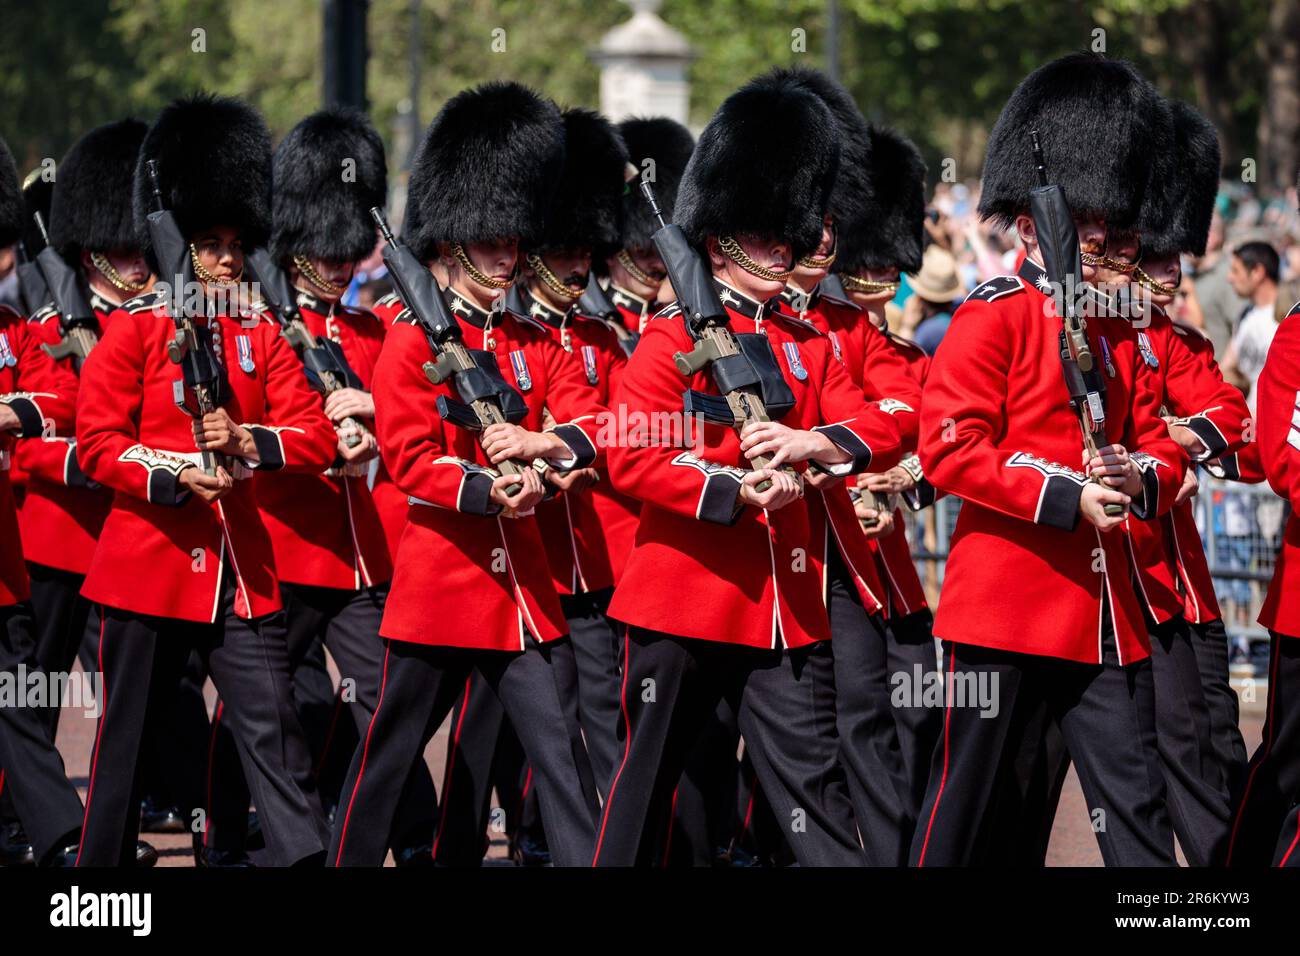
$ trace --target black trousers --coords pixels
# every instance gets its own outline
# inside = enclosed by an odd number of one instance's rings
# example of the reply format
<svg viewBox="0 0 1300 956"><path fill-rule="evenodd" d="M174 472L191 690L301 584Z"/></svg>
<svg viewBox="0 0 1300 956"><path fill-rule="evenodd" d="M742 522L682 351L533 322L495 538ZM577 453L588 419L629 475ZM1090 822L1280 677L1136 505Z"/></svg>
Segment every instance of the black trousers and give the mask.
<svg viewBox="0 0 1300 956"><path fill-rule="evenodd" d="M850 805L843 799L844 776L837 759L838 741L835 730L833 666L825 643L790 651L754 649L630 628L624 646L622 705L627 732L623 758L610 787L597 836L595 866L653 865L662 849L653 822L668 819L668 810L690 748L721 698L732 705L760 782L796 858L803 865L864 865L865 859L853 828Z"/></svg>
<svg viewBox="0 0 1300 956"><path fill-rule="evenodd" d="M1104 861L1108 865L1174 865L1173 838L1166 807L1166 790L1157 752L1154 681L1149 660L1120 667L1115 657L1114 641L1106 627L1104 665L1091 665L945 641L945 689L944 730L935 755L910 858L917 867L981 864L982 829L997 797L999 766L1025 741L1012 738L1010 731L1022 732L1016 715L1032 714L1042 707L1060 726L1067 747L1074 757Z"/></svg>
<svg viewBox="0 0 1300 956"><path fill-rule="evenodd" d="M529 636L524 652L495 652L387 641L378 704L350 767L334 829L328 861L332 865L381 865L400 793L412 767L464 688L467 678L476 667L501 702L517 733L531 767L553 861L560 866L583 865L589 861L595 824L582 787L552 667L552 645L539 645Z"/></svg>
<svg viewBox="0 0 1300 956"><path fill-rule="evenodd" d="M268 850L278 866L308 861L322 852L327 831L312 777L310 752L293 706L288 656L280 613L250 622L233 614L234 580L229 574L223 581L222 605L214 625L143 616L105 606L99 650L106 697L93 756L79 866L129 864L134 858L142 783L139 766L143 728L164 718L191 651L197 649L222 700L222 719L233 732L246 779L260 812Z"/></svg>
<svg viewBox="0 0 1300 956"><path fill-rule="evenodd" d="M606 794L622 752L622 742L619 734L621 677L620 667L622 626L608 618L607 610L612 593L611 588L599 592L562 595L561 602L568 623L577 669L577 703L579 720L596 785L602 797Z"/></svg>
<svg viewBox="0 0 1300 956"><path fill-rule="evenodd" d="M1248 756L1239 723L1239 701L1236 691L1231 687L1229 673L1229 644L1223 620L1217 619L1205 623L1191 624L1191 643L1199 671L1204 698L1209 714L1211 744L1225 776L1225 786L1235 807L1244 785L1248 762Z"/></svg>
<svg viewBox="0 0 1300 956"><path fill-rule="evenodd" d="M725 700L720 700L713 713L705 721L687 756L681 777L673 794L670 809L671 818L659 862L669 866L711 867L740 835L737 802L739 798L741 768L738 758L740 734L735 714Z"/></svg>
<svg viewBox="0 0 1300 956"><path fill-rule="evenodd" d="M906 866L916 810L909 812L909 786L891 699L891 681L885 625L880 613L867 614L855 585L850 581L836 551L832 553L828 606L831 627L836 696L835 701L840 760L845 770L856 824L870 866Z"/></svg>
<svg viewBox="0 0 1300 956"><path fill-rule="evenodd" d="M895 703L892 709L905 776L904 803L905 816L914 828L927 785L934 749L942 730L942 710L932 707L915 705L913 699ZM933 616L927 608L911 614L886 620L886 641L888 670L893 688L900 675L908 675L904 687L938 680L938 657L932 630ZM907 833L909 844L913 833Z"/></svg>
<svg viewBox="0 0 1300 956"><path fill-rule="evenodd" d="M1226 864L1236 867L1282 866L1300 867L1300 704L1300 638L1272 632L1267 710L1261 744L1252 757L1247 772L1243 797L1231 827Z"/></svg>
<svg viewBox="0 0 1300 956"><path fill-rule="evenodd" d="M1211 718L1190 627L1180 615L1160 624L1148 619L1156 712L1157 744L1166 785L1170 819L1180 847L1191 866L1210 866L1223 857L1231 816L1231 803L1223 766L1213 742ZM1019 788L1017 796L1005 798L998 811L1000 837L990 842L991 861L1007 865L1044 866L1053 824L1071 758L1062 732L1047 707L1039 706L1026 723L1022 739L1025 743L1009 771L1004 771L1002 785ZM1027 744L1038 738L1037 752Z"/></svg>
<svg viewBox="0 0 1300 956"><path fill-rule="evenodd" d="M76 790L67 777L62 759L53 742L48 715L43 708L26 706L25 702L16 700L13 705L0 706L0 766L4 771L4 792L24 826L38 860L55 848L75 839L82 817L81 803ZM21 665L29 677L40 669L30 603L22 603L0 607L0 677L19 694L27 688L19 679Z"/></svg>
<svg viewBox="0 0 1300 956"><path fill-rule="evenodd" d="M322 770L329 765L341 721L351 726L354 733L344 735L343 745L349 736L354 744L368 725L378 697L383 659L383 643L379 633L388 587L350 590L282 583L283 637L293 678L294 704L311 750L313 774L324 807L337 806L340 790L322 790ZM242 779L228 720L215 720L209 788L211 807L207 846L228 851L242 850L247 826L250 790ZM395 847L429 845L437 809L437 795L425 760L414 761L394 818L392 840ZM336 694L324 665L322 646L329 649L340 674L340 687ZM341 789L346 769L335 784ZM222 701L219 717L226 716Z"/></svg>

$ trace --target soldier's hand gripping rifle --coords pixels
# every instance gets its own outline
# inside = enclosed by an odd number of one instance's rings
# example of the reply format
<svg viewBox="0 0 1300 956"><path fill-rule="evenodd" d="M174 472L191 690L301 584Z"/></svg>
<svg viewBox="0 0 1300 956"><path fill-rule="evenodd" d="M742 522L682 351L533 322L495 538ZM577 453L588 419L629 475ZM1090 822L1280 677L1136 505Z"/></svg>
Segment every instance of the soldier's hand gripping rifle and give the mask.
<svg viewBox="0 0 1300 956"><path fill-rule="evenodd" d="M363 385L347 361L340 345L328 339L319 339L310 332L298 309L296 292L283 269L275 261L267 249L258 247L247 258L259 282L263 300L280 325L282 334L301 359L309 381L325 397L344 388L362 389ZM362 442L367 430L359 421L349 416L340 423L340 429L352 429L343 441L350 448L354 448Z"/></svg>
<svg viewBox="0 0 1300 956"><path fill-rule="evenodd" d="M423 364L424 375L435 385L451 381L459 400L439 395L435 404L440 417L456 426L479 433L491 424L517 423L526 417L528 409L522 397L503 379L493 353L466 348L457 321L447 307L437 282L406 244L394 236L381 208L375 207L370 210L385 242L382 255L403 305L410 311L424 333L436 358ZM515 478L519 484L531 463L508 459L493 466L501 475Z"/></svg>
<svg viewBox="0 0 1300 956"><path fill-rule="evenodd" d="M42 344L41 348L55 360L72 356L78 370L98 340L96 316L82 292L77 274L50 244L41 212L32 214L45 246L35 259L49 297L59 314L61 341L56 345Z"/></svg>
<svg viewBox="0 0 1300 956"><path fill-rule="evenodd" d="M1086 324L1079 313L1078 299L1082 290L1082 269L1077 230L1064 193L1059 184L1049 184L1037 130L1031 130L1030 135L1039 186L1030 192L1030 208L1047 278L1054 290L1053 298L1063 323L1059 338L1060 358L1071 405L1080 426L1085 449L1090 459L1098 455L1097 436L1104 438L1105 420L1105 384L1103 375L1092 353L1086 332ZM1113 503L1103 507L1107 516L1123 515L1123 506Z"/></svg>
<svg viewBox="0 0 1300 956"><path fill-rule="evenodd" d="M679 226L665 222L649 181L643 177L639 186L660 226L652 238L670 279L688 331L695 343L692 351L675 353L674 362L681 375L689 378L708 365L720 393L719 397L689 388L683 395L684 414L701 416L705 421L740 429L750 422L766 422L782 418L795 404L795 397L781 374L768 336L757 333L733 334L728 325L728 316L713 285L710 272ZM750 460L755 470L770 468L772 456L760 455ZM772 481L765 479L755 489L760 492L770 489ZM793 474L793 469L783 465L783 469Z"/></svg>
<svg viewBox="0 0 1300 956"><path fill-rule="evenodd" d="M215 356L210 327L197 325L187 309L186 287L192 274L188 242L183 237L174 216L164 205L155 160L147 160L146 167L151 183L155 208L147 217L147 225L153 250L158 263L160 280L170 282L172 296L169 308L176 330L174 338L168 345L168 357L182 368L182 381L175 383L174 402L198 421L228 400L228 386L221 367ZM207 475L215 475L219 467L231 471L231 465L226 455L206 449L200 452L201 468Z"/></svg>

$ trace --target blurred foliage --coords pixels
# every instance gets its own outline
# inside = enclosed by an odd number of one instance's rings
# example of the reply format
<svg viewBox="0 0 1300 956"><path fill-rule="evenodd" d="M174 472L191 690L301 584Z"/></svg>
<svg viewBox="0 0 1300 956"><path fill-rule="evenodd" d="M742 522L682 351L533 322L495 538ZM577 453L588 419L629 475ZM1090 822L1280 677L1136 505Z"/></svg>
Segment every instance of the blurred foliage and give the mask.
<svg viewBox="0 0 1300 956"><path fill-rule="evenodd" d="M1266 86L1261 36L1268 30L1268 0L840 0L839 49L841 77L870 118L895 125L918 140L935 170L943 157L953 157L959 177L976 176L987 132L1016 81L1053 55L1094 46L1102 29L1106 54L1133 60L1167 92L1198 102L1220 126L1228 164L1253 149ZM0 131L24 168L63 152L77 135L96 124L129 114L150 118L170 97L200 88L246 96L262 109L277 136L320 103L321 18L320 0L0 0ZM488 79L509 78L531 84L565 104L597 105L598 73L587 55L609 28L629 18L629 8L616 0L421 0L418 32L420 60L418 119L426 125L442 102L460 88ZM747 78L775 64L825 65L829 26L826 0L664 0L662 16L690 39L698 56L691 68L693 121L702 124L723 97ZM402 134L410 94L411 0L372 0L369 11L369 93L372 115L390 145ZM203 52L196 51L194 30L202 30ZM797 52L798 30L807 48Z"/></svg>

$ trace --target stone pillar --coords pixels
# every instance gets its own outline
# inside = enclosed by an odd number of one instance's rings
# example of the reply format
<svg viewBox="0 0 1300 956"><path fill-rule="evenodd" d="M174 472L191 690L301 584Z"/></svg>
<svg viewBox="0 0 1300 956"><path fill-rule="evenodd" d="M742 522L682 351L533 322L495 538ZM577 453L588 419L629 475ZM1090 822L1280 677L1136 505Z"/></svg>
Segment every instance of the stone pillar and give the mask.
<svg viewBox="0 0 1300 956"><path fill-rule="evenodd" d="M614 123L633 116L665 116L687 125L689 117L689 82L686 77L686 68L695 56L687 39L658 16L662 0L625 0L634 12L632 18L609 31L589 56L600 68L600 110Z"/></svg>

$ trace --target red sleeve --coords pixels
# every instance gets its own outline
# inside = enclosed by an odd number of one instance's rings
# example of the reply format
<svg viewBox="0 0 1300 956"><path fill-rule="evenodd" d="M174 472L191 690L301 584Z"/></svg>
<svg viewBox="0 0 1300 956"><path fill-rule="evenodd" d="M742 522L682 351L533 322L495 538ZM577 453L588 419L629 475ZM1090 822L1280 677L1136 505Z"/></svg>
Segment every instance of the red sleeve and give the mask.
<svg viewBox="0 0 1300 956"><path fill-rule="evenodd" d="M444 440L443 423L435 408L438 394L450 394L446 386L434 386L423 373L422 364L431 358L428 342L419 328L401 321L390 328L376 366L372 387L376 408L376 433L383 462L395 485L406 494L432 505L476 515L496 515L502 508L490 500L491 485L498 473L482 464L452 455Z"/></svg>
<svg viewBox="0 0 1300 956"><path fill-rule="evenodd" d="M863 373L864 391L868 399L879 402L883 408L894 415L903 444L903 450L908 453L916 448L921 397L921 387L918 379L908 362L887 337L867 321L864 333L864 364Z"/></svg>
<svg viewBox="0 0 1300 956"><path fill-rule="evenodd" d="M76 416L77 456L85 475L102 485L153 503L177 506L187 501L191 494L179 486L177 480L183 469L194 466L187 460L150 450L139 442L138 423L143 401L144 349L136 317L119 310L82 366Z"/></svg>
<svg viewBox="0 0 1300 956"><path fill-rule="evenodd" d="M1263 473L1276 493L1289 501L1293 511L1300 511L1300 316L1292 316L1283 320L1269 349L1265 364L1257 383L1256 404L1258 439L1255 443Z"/></svg>
<svg viewBox="0 0 1300 956"><path fill-rule="evenodd" d="M821 348L823 371L818 391L818 411L823 424L812 429L823 433L839 447L853 456L852 462L842 468L822 469L835 473L854 474L866 471L884 471L899 463L903 448L901 433L905 420L914 420L919 401L911 405L889 398L864 403L864 396L842 364L830 357L829 349Z"/></svg>
<svg viewBox="0 0 1300 956"><path fill-rule="evenodd" d="M0 402L9 406L20 420L19 438L29 438L72 434L74 410L78 383L75 374L61 366L40 348L40 342L26 321L15 321L4 328L16 361L17 391L0 395Z"/></svg>
<svg viewBox="0 0 1300 956"><path fill-rule="evenodd" d="M39 433L30 437L42 439L17 443L14 450L16 468L20 473L36 476L53 483L85 487L89 483L77 464L74 441L75 433L72 413L75 405L79 382L69 360L62 362L50 359L40 346L46 343L58 343L56 322L50 326L54 334L47 333L45 324L29 323L23 327L28 343L24 346L26 358L19 365L20 372L24 372L22 390L38 392L54 390L60 395L57 403L39 396L35 400L43 424ZM41 385L42 378L49 379Z"/></svg>
<svg viewBox="0 0 1300 956"><path fill-rule="evenodd" d="M1186 453L1169 435L1167 426L1161 414L1165 399L1165 377L1140 360L1135 385L1135 391L1122 442L1142 475L1143 495L1134 498L1131 507L1132 515L1141 520L1148 520L1167 513L1173 506L1175 497L1182 483L1188 463Z"/></svg>
<svg viewBox="0 0 1300 956"><path fill-rule="evenodd" d="M320 473L334 462L337 444L336 433L323 412L320 398L309 386L301 361L275 325L268 321L259 326L266 349L267 361L264 421L240 423L252 433L259 455L256 470L284 470L288 472Z"/></svg>
<svg viewBox="0 0 1300 956"><path fill-rule="evenodd" d="M1198 332L1172 332L1166 374L1166 389L1171 411L1179 417L1178 422L1192 430L1206 447L1207 453L1197 457L1198 462L1214 460L1240 453L1250 441L1253 420L1241 391L1225 381L1214 358L1212 343Z"/></svg>
<svg viewBox="0 0 1300 956"><path fill-rule="evenodd" d="M572 457L561 465L561 470L606 466L605 442L598 437L609 411L601 404L597 390L587 381L580 362L547 336L540 344L547 370L546 406L556 423L547 429L562 439L572 452Z"/></svg>

